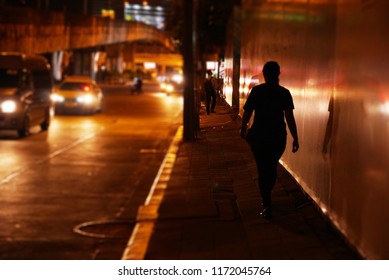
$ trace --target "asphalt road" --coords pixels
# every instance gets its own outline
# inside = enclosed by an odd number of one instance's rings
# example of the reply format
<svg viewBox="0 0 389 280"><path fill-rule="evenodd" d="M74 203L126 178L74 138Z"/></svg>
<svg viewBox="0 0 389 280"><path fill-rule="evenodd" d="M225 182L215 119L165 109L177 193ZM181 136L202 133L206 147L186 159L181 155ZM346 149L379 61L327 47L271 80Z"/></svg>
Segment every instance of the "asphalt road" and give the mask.
<svg viewBox="0 0 389 280"><path fill-rule="evenodd" d="M132 231L138 206L144 202L166 152L177 129L182 122L182 96L178 94L166 95L158 92L158 85L145 83L143 95L129 95L127 89L114 86L104 86L105 100L103 112L90 116L54 116L48 132L40 132L38 128L32 128L32 135L19 140L15 132L0 131L0 259L50 260L109 259L120 259Z"/></svg>

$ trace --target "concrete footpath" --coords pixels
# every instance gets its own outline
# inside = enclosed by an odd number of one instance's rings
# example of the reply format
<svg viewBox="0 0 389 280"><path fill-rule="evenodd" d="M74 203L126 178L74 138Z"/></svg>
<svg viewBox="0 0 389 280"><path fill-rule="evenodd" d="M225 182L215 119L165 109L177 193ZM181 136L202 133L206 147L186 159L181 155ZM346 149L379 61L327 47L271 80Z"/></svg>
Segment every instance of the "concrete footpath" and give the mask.
<svg viewBox="0 0 389 280"><path fill-rule="evenodd" d="M260 199L257 186L257 173L254 159L248 146L239 136L239 119L226 104L217 104L215 114L206 115L203 107L200 116L200 131L195 142L182 142L182 128L177 134L169 150L145 205L139 209L138 222L121 259L177 260L294 260L354 260L360 258L321 214L284 168L279 166L278 179L273 194L273 219L267 220L260 216Z"/></svg>

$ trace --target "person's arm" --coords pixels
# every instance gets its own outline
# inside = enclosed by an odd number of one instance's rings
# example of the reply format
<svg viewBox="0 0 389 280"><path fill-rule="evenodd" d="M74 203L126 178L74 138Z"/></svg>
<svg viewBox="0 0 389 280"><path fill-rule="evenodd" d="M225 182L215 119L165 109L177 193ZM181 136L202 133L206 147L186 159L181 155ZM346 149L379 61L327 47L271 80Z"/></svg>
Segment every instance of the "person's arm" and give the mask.
<svg viewBox="0 0 389 280"><path fill-rule="evenodd" d="M241 127L240 131L240 135L244 140L246 137L247 129L248 123L249 123L252 112L253 111L249 111L245 110L242 117Z"/></svg>
<svg viewBox="0 0 389 280"><path fill-rule="evenodd" d="M293 146L292 151L293 153L297 152L299 148L299 144L297 130L296 124L293 112L293 109L287 109L289 110L285 110L285 116L288 127L291 134L293 138Z"/></svg>

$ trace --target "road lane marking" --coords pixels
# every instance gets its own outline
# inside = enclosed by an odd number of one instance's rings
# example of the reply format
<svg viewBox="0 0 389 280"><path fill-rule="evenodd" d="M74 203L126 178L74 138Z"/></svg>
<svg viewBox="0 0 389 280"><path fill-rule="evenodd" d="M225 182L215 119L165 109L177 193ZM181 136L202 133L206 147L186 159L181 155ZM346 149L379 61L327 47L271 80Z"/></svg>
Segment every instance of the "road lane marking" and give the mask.
<svg viewBox="0 0 389 280"><path fill-rule="evenodd" d="M122 260L141 260L145 257L152 234L154 228L155 222L158 217L158 210L164 196L164 192L167 187L174 165L179 147L182 140L183 130L182 124L178 129L171 143L153 183L149 193L143 205L138 208L137 221L131 236L123 253Z"/></svg>
<svg viewBox="0 0 389 280"><path fill-rule="evenodd" d="M82 143L94 137L101 132L105 128L100 128L100 130L89 134L70 144L50 154L46 157L42 159L35 161L35 164L40 164L57 156L65 152Z"/></svg>
<svg viewBox="0 0 389 280"><path fill-rule="evenodd" d="M104 130L104 128L100 128L100 130L89 134L81 138L76 141L71 143L60 149L53 152L47 156L42 159L39 159L33 162L31 165L38 165L43 163L63 153L80 144L92 138L103 130ZM11 173L5 177L0 180L0 185L2 185L8 183L18 176L26 171L31 169L32 168L28 166L19 169Z"/></svg>

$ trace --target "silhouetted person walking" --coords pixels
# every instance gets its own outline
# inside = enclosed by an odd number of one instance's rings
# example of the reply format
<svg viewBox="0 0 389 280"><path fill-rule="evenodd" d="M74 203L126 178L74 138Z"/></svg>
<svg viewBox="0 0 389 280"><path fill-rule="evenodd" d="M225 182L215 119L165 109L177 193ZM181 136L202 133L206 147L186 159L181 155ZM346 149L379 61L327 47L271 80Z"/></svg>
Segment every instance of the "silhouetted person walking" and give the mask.
<svg viewBox="0 0 389 280"><path fill-rule="evenodd" d="M212 79L213 79L211 70L208 70L207 73L207 77L204 84L204 88L206 97L206 109L208 116L211 112L213 113L215 112L216 100L216 91L214 87Z"/></svg>
<svg viewBox="0 0 389 280"><path fill-rule="evenodd" d="M285 119L293 139L292 151L295 152L299 149L299 145L296 125L293 112L294 106L292 97L289 90L279 85L280 68L277 62L273 61L268 61L263 68L264 83L253 87L248 97L244 106L244 113L242 117L241 137L247 140L250 146L256 161L259 180L259 188L262 200L262 210L261 215L265 218L270 218L272 215L271 196L272 190L275 184L277 175L277 164L285 149L287 136ZM247 126L254 111L254 120L251 127L247 132Z"/></svg>
<svg viewBox="0 0 389 280"><path fill-rule="evenodd" d="M142 93L142 87L143 83L142 78L138 77L135 80L135 90L138 94Z"/></svg>

